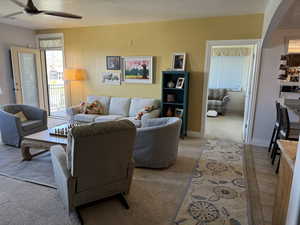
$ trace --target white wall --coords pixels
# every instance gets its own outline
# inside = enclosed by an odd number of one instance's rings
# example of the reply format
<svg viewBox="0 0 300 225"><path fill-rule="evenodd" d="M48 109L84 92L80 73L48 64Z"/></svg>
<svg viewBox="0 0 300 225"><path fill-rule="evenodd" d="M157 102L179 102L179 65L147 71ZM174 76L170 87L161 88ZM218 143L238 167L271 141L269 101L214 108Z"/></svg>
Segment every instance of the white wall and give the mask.
<svg viewBox="0 0 300 225"><path fill-rule="evenodd" d="M270 140L271 135L275 120L276 115L275 106L275 101L279 96L279 83L277 78L280 73L279 69L280 61L280 56L285 53L285 41L286 37L300 37L300 30L277 30L271 33L272 38L268 48L263 48L262 55L261 67L261 71L259 81L258 94L257 99L253 135L253 144L267 146Z"/></svg>
<svg viewBox="0 0 300 225"><path fill-rule="evenodd" d="M34 47L35 45L35 31L4 24L0 24L0 87L2 91L2 95L0 92L0 104L12 103L15 101L13 91L13 85L10 58L9 50L11 46Z"/></svg>

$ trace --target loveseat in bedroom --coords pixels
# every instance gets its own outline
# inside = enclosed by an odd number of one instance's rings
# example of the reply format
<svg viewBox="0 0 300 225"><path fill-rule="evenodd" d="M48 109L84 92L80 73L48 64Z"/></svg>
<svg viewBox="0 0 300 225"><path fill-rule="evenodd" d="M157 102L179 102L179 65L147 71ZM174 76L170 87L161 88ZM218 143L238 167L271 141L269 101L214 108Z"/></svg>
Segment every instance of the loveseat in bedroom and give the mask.
<svg viewBox="0 0 300 225"><path fill-rule="evenodd" d="M136 127L141 127L142 121L146 119L157 118L160 114L160 100L151 98L131 98L121 97L99 96L88 96L86 102L87 104L91 104L96 101L100 102L103 109L102 115L96 114L87 114L83 112L80 105L71 107L66 110L71 120L75 122L87 122L85 123L110 121L122 119L128 119L136 125ZM144 108L151 107L151 110L146 112ZM139 113L143 114L137 119Z"/></svg>

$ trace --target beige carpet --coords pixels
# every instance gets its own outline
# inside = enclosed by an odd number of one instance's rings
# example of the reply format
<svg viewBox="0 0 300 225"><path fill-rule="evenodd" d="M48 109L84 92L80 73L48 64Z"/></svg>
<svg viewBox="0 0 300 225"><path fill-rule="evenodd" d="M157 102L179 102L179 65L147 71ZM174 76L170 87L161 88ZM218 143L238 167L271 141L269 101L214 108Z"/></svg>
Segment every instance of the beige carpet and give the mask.
<svg viewBox="0 0 300 225"><path fill-rule="evenodd" d="M237 113L229 112L224 115L225 116L211 117L207 117L205 134L206 138L214 139L216 138L238 142L242 142L243 117L243 115Z"/></svg>
<svg viewBox="0 0 300 225"><path fill-rule="evenodd" d="M128 201L131 207L131 210L125 210L117 199L109 199L99 203L91 207L80 210L86 225L114 225L118 224L127 225L164 225L171 224L175 216L177 208L180 204L188 186L188 183L194 167L200 155L201 139L187 138L180 142L180 147L178 159L175 165L168 169L162 170L136 169L130 195L128 197ZM0 177L0 225L65 225L69 225L74 224L68 217L59 198L55 189L48 188L34 184L24 182L5 177Z"/></svg>

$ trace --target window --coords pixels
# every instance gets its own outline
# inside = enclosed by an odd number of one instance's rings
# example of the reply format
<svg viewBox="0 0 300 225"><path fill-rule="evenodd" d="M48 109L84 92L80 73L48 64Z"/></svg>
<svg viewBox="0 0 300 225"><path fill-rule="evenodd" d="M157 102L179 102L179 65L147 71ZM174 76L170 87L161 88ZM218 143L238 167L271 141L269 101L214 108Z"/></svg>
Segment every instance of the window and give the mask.
<svg viewBox="0 0 300 225"><path fill-rule="evenodd" d="M300 53L300 39L295 39L297 40L289 40L288 43L288 53Z"/></svg>

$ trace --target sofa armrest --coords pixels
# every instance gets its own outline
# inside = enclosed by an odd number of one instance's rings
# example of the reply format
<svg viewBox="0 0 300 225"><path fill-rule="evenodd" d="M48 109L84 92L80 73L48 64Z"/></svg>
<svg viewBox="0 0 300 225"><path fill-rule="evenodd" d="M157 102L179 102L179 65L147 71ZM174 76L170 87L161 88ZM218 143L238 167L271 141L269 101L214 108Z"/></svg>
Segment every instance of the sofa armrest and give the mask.
<svg viewBox="0 0 300 225"><path fill-rule="evenodd" d="M53 165L54 172L55 174L59 174L61 176L65 179L67 179L70 177L70 173L67 168L67 160L65 151L62 146L58 145L51 147L51 157Z"/></svg>
<svg viewBox="0 0 300 225"><path fill-rule="evenodd" d="M75 115L80 113L80 106L78 105L76 106L72 106L68 108L67 109L67 114L72 117Z"/></svg>
<svg viewBox="0 0 300 225"><path fill-rule="evenodd" d="M145 120L159 117L160 113L160 109L154 109L156 110L152 110L151 112L146 113L142 116L141 120Z"/></svg>
<svg viewBox="0 0 300 225"><path fill-rule="evenodd" d="M230 101L230 95L227 95L223 97L222 101L225 105L226 104Z"/></svg>

